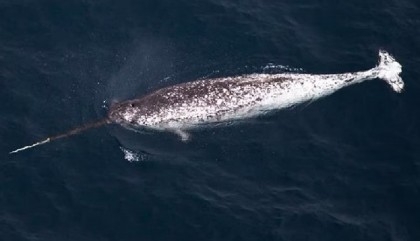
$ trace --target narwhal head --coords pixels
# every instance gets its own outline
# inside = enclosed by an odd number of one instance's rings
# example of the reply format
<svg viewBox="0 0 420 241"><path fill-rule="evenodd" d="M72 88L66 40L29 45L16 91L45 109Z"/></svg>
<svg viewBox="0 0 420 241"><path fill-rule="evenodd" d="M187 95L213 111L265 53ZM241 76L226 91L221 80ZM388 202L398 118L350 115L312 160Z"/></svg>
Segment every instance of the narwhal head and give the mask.
<svg viewBox="0 0 420 241"><path fill-rule="evenodd" d="M108 118L111 122L122 125L127 125L142 126L146 125L145 123L145 119L147 112L147 108L138 100L129 100L125 101L111 105L108 114Z"/></svg>

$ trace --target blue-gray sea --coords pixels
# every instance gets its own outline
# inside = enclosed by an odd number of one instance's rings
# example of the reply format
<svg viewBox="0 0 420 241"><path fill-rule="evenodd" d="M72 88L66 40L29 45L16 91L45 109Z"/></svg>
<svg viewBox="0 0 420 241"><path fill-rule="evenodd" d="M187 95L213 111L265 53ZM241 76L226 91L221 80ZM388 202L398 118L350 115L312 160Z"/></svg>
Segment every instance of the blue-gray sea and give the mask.
<svg viewBox="0 0 420 241"><path fill-rule="evenodd" d="M188 240L195 241L250 240L391 241L420 240L420 2L416 0L349 0L345 1L281 0L102 0L0 0L0 240L5 241L73 241ZM193 131L190 142L182 142L172 133L137 133L115 125L110 125L12 155L7 154L12 150L75 127L104 117L112 103L137 97L164 86L200 79L254 73L337 73L370 69L376 65L380 48L389 51L402 65L406 90L400 94L394 93L385 82L377 79L343 89L325 98L239 123Z"/></svg>

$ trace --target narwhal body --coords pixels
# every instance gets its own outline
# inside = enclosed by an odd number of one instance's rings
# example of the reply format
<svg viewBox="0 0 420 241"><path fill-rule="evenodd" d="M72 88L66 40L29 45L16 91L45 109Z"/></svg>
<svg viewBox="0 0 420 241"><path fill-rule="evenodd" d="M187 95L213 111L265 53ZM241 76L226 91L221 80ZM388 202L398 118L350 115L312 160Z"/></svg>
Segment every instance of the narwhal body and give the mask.
<svg viewBox="0 0 420 241"><path fill-rule="evenodd" d="M129 128L147 128L174 132L180 135L184 141L188 138L187 130L209 124L254 117L272 110L281 109L328 95L344 87L371 79L380 78L386 81L397 93L402 91L404 84L399 75L402 66L386 52L380 50L379 57L379 65L369 70L351 73L318 75L289 73L279 74L255 74L232 77L200 80L176 85L161 89L137 99L122 102L113 106L109 113L109 117L111 121Z"/></svg>
<svg viewBox="0 0 420 241"><path fill-rule="evenodd" d="M144 128L148 129L174 132L181 136L182 140L189 139L188 130L205 125L254 117L269 111L286 108L304 102L313 100L330 94L342 88L371 79L381 78L388 83L394 91L401 92L405 85L399 75L402 67L394 58L384 51L379 51L379 65L369 70L351 73L314 75L310 74L285 73L281 74L253 74L233 77L206 79L175 85L160 89L137 99L122 102L112 105L106 118L94 123L76 128L66 133L51 137L31 145L16 150L10 153L14 153L61 138L76 134L84 130L111 123L118 124L131 129L139 129Z"/></svg>

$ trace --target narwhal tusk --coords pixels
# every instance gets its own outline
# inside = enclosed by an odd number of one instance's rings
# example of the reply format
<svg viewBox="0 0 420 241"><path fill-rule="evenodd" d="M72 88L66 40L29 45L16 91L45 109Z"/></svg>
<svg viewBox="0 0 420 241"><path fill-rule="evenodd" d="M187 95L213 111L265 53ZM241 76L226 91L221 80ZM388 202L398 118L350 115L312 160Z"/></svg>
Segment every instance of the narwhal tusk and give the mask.
<svg viewBox="0 0 420 241"><path fill-rule="evenodd" d="M8 153L12 154L25 150L41 145L42 145L55 140L64 138L78 134L81 132L91 129L96 128L110 123L112 122L108 119L107 118L91 123L77 127L64 133L49 137L44 140L35 143L31 145L25 146L15 150Z"/></svg>
<svg viewBox="0 0 420 241"><path fill-rule="evenodd" d="M31 145L25 146L23 147L10 152L9 153L9 154L13 154L24 150L32 148L37 146L42 145L46 143L50 142L50 138L48 138L44 140L33 144Z"/></svg>

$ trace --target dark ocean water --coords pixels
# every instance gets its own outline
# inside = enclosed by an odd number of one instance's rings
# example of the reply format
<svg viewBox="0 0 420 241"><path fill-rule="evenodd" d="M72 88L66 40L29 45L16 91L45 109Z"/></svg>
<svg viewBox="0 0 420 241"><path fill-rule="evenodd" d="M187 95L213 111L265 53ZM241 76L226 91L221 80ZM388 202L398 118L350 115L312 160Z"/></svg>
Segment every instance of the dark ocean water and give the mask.
<svg viewBox="0 0 420 241"><path fill-rule="evenodd" d="M207 0L105 1L1 0L0 8L0 240L245 240L376 240L385 241L420 240L420 31L420 3L416 0L290 1L246 0ZM388 50L402 65L406 92L395 94L383 81L377 80L346 88L316 102L281 111L236 125L195 131L190 142L184 143L172 134L135 134L117 126L109 126L13 155L9 151L81 124L104 117L110 103L136 97L159 87L201 78L276 71L296 71L310 73L334 73L369 69L376 64L378 49ZM133 150L139 161L128 162L122 150Z"/></svg>

